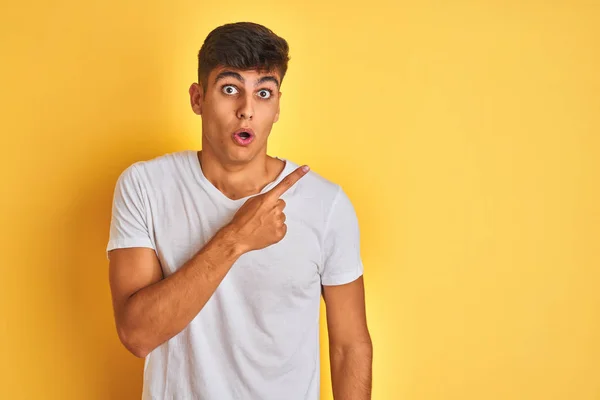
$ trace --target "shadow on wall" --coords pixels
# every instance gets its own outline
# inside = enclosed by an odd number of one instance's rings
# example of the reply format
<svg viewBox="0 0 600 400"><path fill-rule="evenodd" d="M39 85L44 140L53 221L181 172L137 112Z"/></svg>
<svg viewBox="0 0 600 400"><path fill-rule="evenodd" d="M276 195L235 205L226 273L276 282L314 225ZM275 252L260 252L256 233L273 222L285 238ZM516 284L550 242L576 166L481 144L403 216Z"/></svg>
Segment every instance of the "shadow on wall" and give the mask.
<svg viewBox="0 0 600 400"><path fill-rule="evenodd" d="M77 201L66 216L67 230L70 236L64 249L66 270L58 286L63 287L71 296L66 296L65 311L66 324L73 328L72 345L84 354L75 355L82 359L78 361L86 370L84 375L89 384L89 399L129 399L141 397L143 361L130 354L120 342L116 330L112 310L112 304L108 279L108 261L105 255L105 250L108 239L113 191L118 174L111 170L98 179L83 179L83 184L78 187ZM94 165L89 165L81 169L87 176L108 169L97 160Z"/></svg>
<svg viewBox="0 0 600 400"><path fill-rule="evenodd" d="M64 195L72 204L61 218L57 216L66 235L62 248L56 250L62 252L62 276L58 276L52 286L59 292L55 296L65 299L62 316L70 351L66 362L84 369L80 374L84 380L81 385L86 391L81 398L104 400L132 399L141 397L144 360L136 358L120 343L114 322L108 274L108 263L105 250L108 241L113 194L116 182L121 172L134 162L149 159L165 153L177 150L183 138L177 136L177 131L166 123L169 117L159 104L148 101L148 82L154 82L162 77L160 71L146 66L142 74L121 75L121 80L113 83L113 90L129 94L127 96L109 95L114 100L113 109L126 110L107 114L100 111L85 123L92 126L89 136L94 139L83 157L79 157L72 167L71 183L72 192Z"/></svg>

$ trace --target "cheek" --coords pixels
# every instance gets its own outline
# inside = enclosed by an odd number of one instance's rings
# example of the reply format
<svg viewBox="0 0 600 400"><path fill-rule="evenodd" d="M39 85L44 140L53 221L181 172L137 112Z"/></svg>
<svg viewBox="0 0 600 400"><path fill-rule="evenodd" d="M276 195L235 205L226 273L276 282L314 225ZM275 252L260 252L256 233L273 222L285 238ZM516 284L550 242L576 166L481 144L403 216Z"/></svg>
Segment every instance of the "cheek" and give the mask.
<svg viewBox="0 0 600 400"><path fill-rule="evenodd" d="M257 104L254 109L256 119L261 121L268 122L272 122L276 116L278 107L276 104Z"/></svg>
<svg viewBox="0 0 600 400"><path fill-rule="evenodd" d="M217 105L212 103L208 110L207 121L210 126L218 131L228 126L231 126L232 120L235 116L234 112L230 105L222 104Z"/></svg>

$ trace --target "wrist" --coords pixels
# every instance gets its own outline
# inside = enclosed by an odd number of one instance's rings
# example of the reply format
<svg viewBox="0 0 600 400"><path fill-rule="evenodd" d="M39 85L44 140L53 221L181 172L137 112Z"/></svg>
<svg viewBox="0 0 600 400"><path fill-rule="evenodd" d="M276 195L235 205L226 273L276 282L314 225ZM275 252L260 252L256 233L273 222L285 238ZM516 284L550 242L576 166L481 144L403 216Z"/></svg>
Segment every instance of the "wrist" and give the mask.
<svg viewBox="0 0 600 400"><path fill-rule="evenodd" d="M246 246L241 239L239 232L234 225L228 224L222 228L217 234L220 240L224 241L226 248L231 249L231 253L233 257L238 258L245 253L249 251Z"/></svg>

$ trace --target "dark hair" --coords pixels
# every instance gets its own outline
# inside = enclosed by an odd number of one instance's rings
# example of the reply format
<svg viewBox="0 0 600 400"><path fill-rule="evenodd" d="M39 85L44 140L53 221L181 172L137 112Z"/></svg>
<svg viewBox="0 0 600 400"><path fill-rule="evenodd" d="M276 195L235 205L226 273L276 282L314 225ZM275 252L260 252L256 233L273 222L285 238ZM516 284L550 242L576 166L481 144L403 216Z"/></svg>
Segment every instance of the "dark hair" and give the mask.
<svg viewBox="0 0 600 400"><path fill-rule="evenodd" d="M286 73L289 59L289 47L287 41L280 37L264 26L253 22L238 22L223 25L216 28L208 34L198 54L198 79L202 86L205 94L208 86L208 76L215 67L222 66L243 70L271 71L275 69L280 73L281 84Z"/></svg>

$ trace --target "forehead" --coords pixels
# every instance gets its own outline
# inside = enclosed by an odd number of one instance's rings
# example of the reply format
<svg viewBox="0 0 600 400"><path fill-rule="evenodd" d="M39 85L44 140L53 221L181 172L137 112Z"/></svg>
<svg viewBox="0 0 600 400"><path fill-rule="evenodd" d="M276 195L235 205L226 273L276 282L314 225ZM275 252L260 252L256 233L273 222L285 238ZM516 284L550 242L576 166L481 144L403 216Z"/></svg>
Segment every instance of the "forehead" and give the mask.
<svg viewBox="0 0 600 400"><path fill-rule="evenodd" d="M209 75L209 85L214 84L221 80L228 78L252 85L270 82L274 83L278 88L281 80L277 69L273 69L269 71L265 70L249 69L251 70L244 70L231 67L219 66L214 68Z"/></svg>

